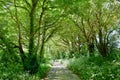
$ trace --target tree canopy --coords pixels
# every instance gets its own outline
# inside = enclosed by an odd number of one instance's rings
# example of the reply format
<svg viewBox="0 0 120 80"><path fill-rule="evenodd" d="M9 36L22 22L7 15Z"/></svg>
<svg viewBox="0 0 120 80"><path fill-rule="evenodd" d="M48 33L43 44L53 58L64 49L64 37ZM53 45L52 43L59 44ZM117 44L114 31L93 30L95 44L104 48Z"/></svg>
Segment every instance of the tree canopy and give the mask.
<svg viewBox="0 0 120 80"><path fill-rule="evenodd" d="M73 57L80 57L77 55L95 55L96 50L102 57L106 57L110 54L113 49L118 49L119 47L120 29L120 2L115 0L0 0L0 52L1 56L0 59L4 59L8 61L16 61L15 57L19 58L19 59L23 66L25 72L26 71L27 71L31 74L38 72L39 66L40 64L44 62L45 58L51 57L52 58L59 55Z"/></svg>

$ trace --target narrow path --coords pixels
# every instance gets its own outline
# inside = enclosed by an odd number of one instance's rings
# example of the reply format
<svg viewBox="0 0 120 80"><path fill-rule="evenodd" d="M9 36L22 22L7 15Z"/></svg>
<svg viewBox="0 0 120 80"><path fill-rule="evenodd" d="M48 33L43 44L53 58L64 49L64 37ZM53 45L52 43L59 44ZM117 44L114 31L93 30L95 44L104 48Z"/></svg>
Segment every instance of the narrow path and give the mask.
<svg viewBox="0 0 120 80"><path fill-rule="evenodd" d="M41 80L81 80L76 76L78 75L73 74L72 71L69 70L63 65L59 63L61 62L58 61L54 62L54 63L49 73L48 72L48 76L44 79Z"/></svg>

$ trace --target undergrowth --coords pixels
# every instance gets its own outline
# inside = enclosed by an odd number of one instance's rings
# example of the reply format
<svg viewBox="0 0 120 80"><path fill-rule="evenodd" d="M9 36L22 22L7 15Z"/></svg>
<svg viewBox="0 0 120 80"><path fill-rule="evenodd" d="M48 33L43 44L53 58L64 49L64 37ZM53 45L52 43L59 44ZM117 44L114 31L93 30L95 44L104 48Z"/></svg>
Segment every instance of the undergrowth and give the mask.
<svg viewBox="0 0 120 80"><path fill-rule="evenodd" d="M115 51L107 57L105 58L101 57L100 55L87 57L85 56L81 56L80 58L72 59L69 61L68 68L78 75L79 76L81 80L120 80L120 53L119 51Z"/></svg>
<svg viewBox="0 0 120 80"><path fill-rule="evenodd" d="M40 80L40 78L42 78L46 76L46 74L48 71L50 67L49 64L43 63L45 64L41 64L39 69L38 73L34 74L35 75L30 75L29 73L24 71L21 63L9 63L1 62L0 65L0 80Z"/></svg>

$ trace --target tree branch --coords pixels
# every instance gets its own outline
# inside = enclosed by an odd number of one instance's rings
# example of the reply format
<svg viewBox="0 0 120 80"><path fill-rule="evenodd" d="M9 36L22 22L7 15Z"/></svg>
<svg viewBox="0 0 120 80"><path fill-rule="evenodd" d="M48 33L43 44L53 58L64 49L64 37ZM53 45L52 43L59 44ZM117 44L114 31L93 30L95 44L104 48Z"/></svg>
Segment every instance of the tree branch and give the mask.
<svg viewBox="0 0 120 80"><path fill-rule="evenodd" d="M27 6L31 7L30 3L26 0L22 0L27 4Z"/></svg>
<svg viewBox="0 0 120 80"><path fill-rule="evenodd" d="M17 5L14 7L18 7L25 10L29 13L30 12L26 7L22 6L17 6Z"/></svg>

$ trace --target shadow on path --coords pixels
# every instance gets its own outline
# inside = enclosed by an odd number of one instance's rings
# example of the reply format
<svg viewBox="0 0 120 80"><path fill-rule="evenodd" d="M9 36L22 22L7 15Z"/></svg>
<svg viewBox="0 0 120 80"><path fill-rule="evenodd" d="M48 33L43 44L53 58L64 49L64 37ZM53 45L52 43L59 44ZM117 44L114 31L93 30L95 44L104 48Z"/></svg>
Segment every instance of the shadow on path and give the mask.
<svg viewBox="0 0 120 80"><path fill-rule="evenodd" d="M59 63L61 62L58 61L54 62L54 63L49 73L48 72L48 76L44 79L41 80L80 80L78 76L77 78L77 75L74 74L63 65Z"/></svg>

